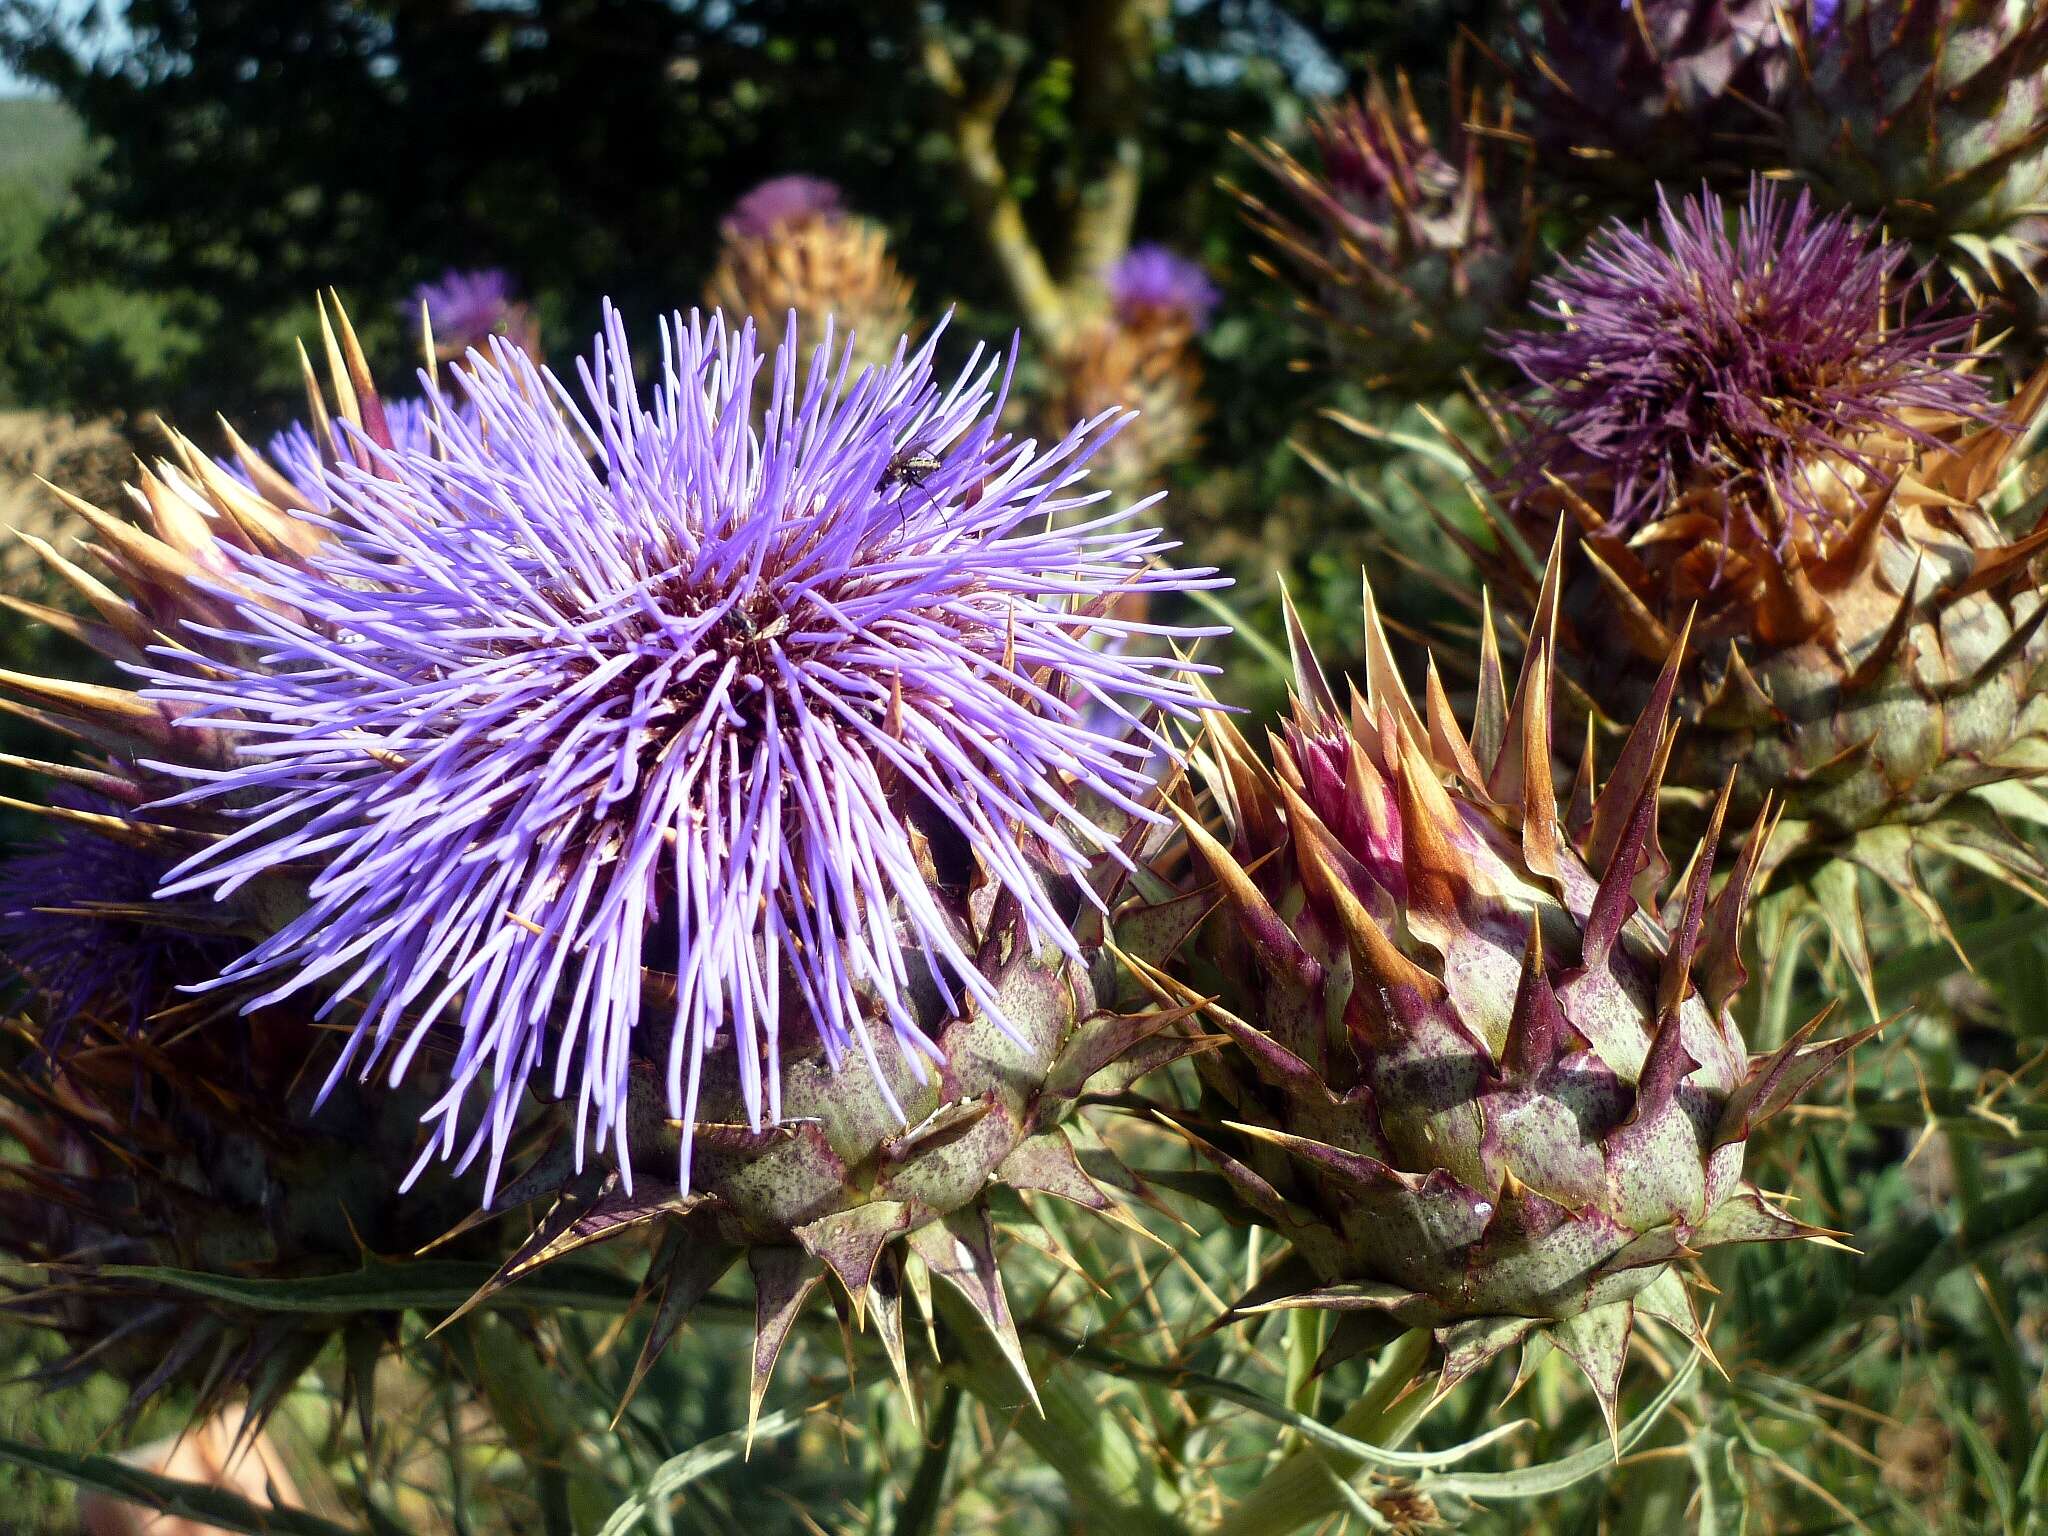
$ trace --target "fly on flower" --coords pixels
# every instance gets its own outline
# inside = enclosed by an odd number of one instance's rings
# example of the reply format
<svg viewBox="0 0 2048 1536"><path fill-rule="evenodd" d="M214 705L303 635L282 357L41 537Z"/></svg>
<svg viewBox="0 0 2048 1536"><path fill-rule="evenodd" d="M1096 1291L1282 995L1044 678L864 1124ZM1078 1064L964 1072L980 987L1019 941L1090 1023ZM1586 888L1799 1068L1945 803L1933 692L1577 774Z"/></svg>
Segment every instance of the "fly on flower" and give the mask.
<svg viewBox="0 0 2048 1536"><path fill-rule="evenodd" d="M910 447L903 450L890 461L877 485L877 490L885 492L893 487L922 487L928 479L943 466L938 456L921 447Z"/></svg>
<svg viewBox="0 0 2048 1536"><path fill-rule="evenodd" d="M875 486L877 493L893 500L899 509L899 527L901 522L905 501L912 491L921 491L927 482L943 468L943 462L938 456L922 446L906 446L892 458Z"/></svg>
<svg viewBox="0 0 2048 1536"><path fill-rule="evenodd" d="M943 1062L927 1004L1010 1023L978 955L972 892L1001 892L1033 945L1078 958L1071 918L1047 892L1120 852L1114 823L1148 819L1159 717L1202 707L1183 659L1108 639L1192 640L1199 632L1120 617L1122 597L1217 583L1158 563L1173 545L1082 486L1088 459L1123 419L1104 412L1046 448L998 432L1009 372L979 353L950 384L932 377L936 339L860 375L828 351L761 353L751 327L680 315L663 329L658 381L643 399L618 316L610 314L573 387L506 346L467 376L465 409L438 409L432 452L368 447L327 474L326 540L304 565L241 557L227 625L194 635L208 660L165 648L152 692L194 725L232 723L242 747L224 771L171 770L195 781L179 798L232 814L240 828L171 872L163 892L229 892L279 865L305 871L306 908L221 975L266 1001L307 992L353 1023L344 1069L401 1077L431 1038L451 1041L450 1088L432 1112L440 1155L500 1162L531 1076L575 1102L579 1147L604 1143L626 1164L628 1074L658 1073L667 1117L691 1125L708 1069L735 1076L753 1128L782 1119L783 1065L798 1052L875 1062L878 1037L925 1074ZM923 494L906 509L875 488L909 473Z"/></svg>

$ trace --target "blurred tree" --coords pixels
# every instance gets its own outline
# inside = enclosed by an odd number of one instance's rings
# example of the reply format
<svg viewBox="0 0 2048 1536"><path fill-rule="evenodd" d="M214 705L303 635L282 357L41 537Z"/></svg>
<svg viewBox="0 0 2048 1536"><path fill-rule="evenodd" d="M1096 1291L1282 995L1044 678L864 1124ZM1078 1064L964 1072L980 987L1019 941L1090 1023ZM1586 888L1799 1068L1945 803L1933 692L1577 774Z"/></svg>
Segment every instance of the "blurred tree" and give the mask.
<svg viewBox="0 0 2048 1536"><path fill-rule="evenodd" d="M168 300L192 346L161 349L147 370L69 344L48 317L15 314L6 341L14 367L72 403L242 410L289 401L297 376L285 338L304 324L315 288L339 286L377 339L397 347L397 301L411 284L451 264L508 266L535 292L557 338L582 334L602 293L639 312L692 299L709 264L719 215L755 180L796 169L841 181L853 204L888 222L927 309L957 301L977 332L1023 323L1040 340L1055 339L1083 289L1137 232L1169 240L1222 267L1242 238L1214 176L1230 162L1226 131L1289 132L1305 96L1343 87L1349 65L1368 56L1430 70L1474 0L1399 5L1388 0L927 0L360 0L69 0L0 0L0 55L76 110L100 151L77 184L74 205L45 238L36 298L85 281L109 282ZM1272 368L1284 349L1275 344L1242 348Z"/></svg>

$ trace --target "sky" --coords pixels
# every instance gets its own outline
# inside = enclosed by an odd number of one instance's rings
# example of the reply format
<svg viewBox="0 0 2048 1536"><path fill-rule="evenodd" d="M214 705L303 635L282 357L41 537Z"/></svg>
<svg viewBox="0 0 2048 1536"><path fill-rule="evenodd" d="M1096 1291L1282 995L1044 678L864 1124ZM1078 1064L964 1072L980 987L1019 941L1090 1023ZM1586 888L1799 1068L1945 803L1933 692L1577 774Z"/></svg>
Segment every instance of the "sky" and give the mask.
<svg viewBox="0 0 2048 1536"><path fill-rule="evenodd" d="M123 24L126 9L125 0L42 0L42 5L54 10L72 28L81 28L89 21L94 22L96 33L116 42L128 35ZM0 61L0 97L42 93L30 82L23 79Z"/></svg>

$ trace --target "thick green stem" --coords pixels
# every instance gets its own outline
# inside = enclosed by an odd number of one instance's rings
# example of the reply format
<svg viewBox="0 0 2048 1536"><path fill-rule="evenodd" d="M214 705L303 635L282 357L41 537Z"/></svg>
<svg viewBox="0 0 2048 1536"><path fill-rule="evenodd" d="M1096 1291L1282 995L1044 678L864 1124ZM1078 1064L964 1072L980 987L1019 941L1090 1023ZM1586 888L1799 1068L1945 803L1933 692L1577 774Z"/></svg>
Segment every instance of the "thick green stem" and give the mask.
<svg viewBox="0 0 2048 1536"><path fill-rule="evenodd" d="M1344 1507L1332 1478L1347 1478L1363 1464L1334 1450L1304 1445L1291 1453L1215 1528L1211 1536L1285 1536ZM1338 1431L1379 1446L1394 1447L1411 1432L1429 1404L1429 1393L1408 1391L1427 1365L1431 1346L1430 1332L1419 1329L1405 1333L1382 1352L1364 1391L1336 1422Z"/></svg>
<svg viewBox="0 0 2048 1536"><path fill-rule="evenodd" d="M959 1386L948 1384L943 1390L928 1427L929 1438L912 1481L897 1512L892 1529L892 1536L923 1536L935 1529L942 1510L942 1498L965 1395Z"/></svg>
<svg viewBox="0 0 2048 1536"><path fill-rule="evenodd" d="M1060 1476L1079 1513L1115 1536L1181 1536L1183 1528L1173 1513L1173 1494L1114 1413L1105 1410L1076 1372L1041 1361L1035 1375L1042 1412L1033 1408L1007 1358L972 1309L941 1286L934 1297L949 1334L950 1356L957 1363L948 1375L975 1395L999 1421L1009 1426Z"/></svg>
<svg viewBox="0 0 2048 1536"><path fill-rule="evenodd" d="M515 1447L534 1478L548 1530L593 1530L613 1506L612 1494L593 1464L573 1408L574 1398L562 1392L559 1377L545 1366L532 1345L501 1319L485 1317L472 1329L474 1352L471 1359L485 1397L509 1444Z"/></svg>
<svg viewBox="0 0 2048 1536"><path fill-rule="evenodd" d="M1317 1411L1322 1380L1314 1371L1323 1349L1325 1314L1313 1308L1301 1308L1287 1313L1287 1374L1286 1403L1295 1411L1313 1416Z"/></svg>

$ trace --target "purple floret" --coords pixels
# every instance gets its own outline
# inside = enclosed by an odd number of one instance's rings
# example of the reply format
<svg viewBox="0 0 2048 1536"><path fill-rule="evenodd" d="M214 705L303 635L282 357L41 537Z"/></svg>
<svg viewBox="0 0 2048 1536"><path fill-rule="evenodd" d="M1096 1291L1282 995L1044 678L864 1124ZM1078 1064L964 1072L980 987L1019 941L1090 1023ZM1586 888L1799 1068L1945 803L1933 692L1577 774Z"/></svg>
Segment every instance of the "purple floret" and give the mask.
<svg viewBox="0 0 2048 1536"><path fill-rule="evenodd" d="M832 181L808 175L793 174L767 179L737 200L727 215L723 227L730 238L763 238L784 226L814 219L836 220L845 213L842 190Z"/></svg>
<svg viewBox="0 0 2048 1536"><path fill-rule="evenodd" d="M1198 264L1160 244L1136 244L1110 268L1105 280L1113 310L1126 324L1141 324L1163 318L1179 322L1198 332L1204 330L1222 294Z"/></svg>
<svg viewBox="0 0 2048 1536"><path fill-rule="evenodd" d="M1825 520L1824 489L1803 471L1822 463L1879 471L1864 449L1871 433L1932 442L1909 418L1919 410L1980 417L1986 397L1983 385L1966 371L1971 315L1931 315L1897 324L1891 310L1909 248L1874 237L1843 213L1820 217L1805 192L1794 203L1761 179L1754 183L1731 238L1720 199L1705 192L1674 207L1661 197L1657 236L1615 223L1581 257L1538 285L1556 327L1497 336L1497 348L1533 385L1526 403L1541 426L1520 469L1524 490L1540 491L1545 470L1567 480L1590 475L1611 479L1613 514L1623 528L1654 519L1677 490L1701 473L1766 507L1773 493L1793 511Z"/></svg>
<svg viewBox="0 0 2048 1536"><path fill-rule="evenodd" d="M530 1075L550 1063L552 1092L577 1096L579 1128L625 1161L627 1068L638 1059L665 1075L669 1113L690 1123L707 1054L732 1051L753 1121L777 1121L783 1045L815 1036L835 1064L886 1027L921 1061L938 1053L920 1029L913 993L933 986L952 1008L1002 1012L958 925L958 896L925 872L923 827L957 840L1019 905L1039 942L1077 952L1042 874L1078 874L1115 842L1074 809L1078 789L1142 817L1160 711L1185 719L1201 707L1184 662L1102 642L1139 634L1185 642L1204 632L1114 618L1117 596L1222 584L1157 562L1175 545L1085 492L1084 463L1124 418L1105 412L1046 449L999 432L1008 375L980 352L950 385L931 374L937 334L902 360L856 378L838 356L761 355L752 330L680 315L663 328L655 383L642 392L618 317L610 312L573 389L506 345L468 383L473 416L442 413L434 453L398 451L329 474L328 539L306 568L245 555L234 632L192 638L209 659L194 667L167 648L151 694L247 733L239 763L185 793L246 824L172 873L163 892L228 891L283 864L308 872L307 909L221 977L273 983L251 1006L306 990L360 1010L337 1073L386 1067L395 1080L436 1030L454 1037L449 1090L435 1110L440 1155L488 1153L493 1181ZM487 1101L472 1133L457 1128L472 1089ZM898 469L912 455L938 460L911 480ZM757 414L757 372L774 379Z"/></svg>
<svg viewBox="0 0 2048 1536"><path fill-rule="evenodd" d="M405 316L417 328L417 315L424 304L436 341L458 352L482 346L489 336L502 333L512 321L518 301L516 284L509 273L500 268L469 270L448 269L437 282L422 283L414 289Z"/></svg>

